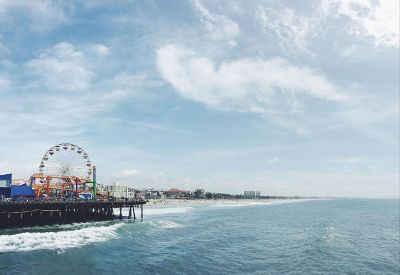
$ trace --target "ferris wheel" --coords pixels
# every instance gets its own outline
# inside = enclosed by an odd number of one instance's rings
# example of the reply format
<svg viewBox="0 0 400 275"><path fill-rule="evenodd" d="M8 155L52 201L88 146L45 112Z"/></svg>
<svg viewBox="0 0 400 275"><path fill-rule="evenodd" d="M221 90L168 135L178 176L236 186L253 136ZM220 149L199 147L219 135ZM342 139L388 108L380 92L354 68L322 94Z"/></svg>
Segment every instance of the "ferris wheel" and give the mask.
<svg viewBox="0 0 400 275"><path fill-rule="evenodd" d="M91 177L92 173L92 166L88 154L80 147L73 144L67 143L63 143L54 146L45 153L40 163L39 168L39 172L41 175L52 176L75 177L89 181Z"/></svg>

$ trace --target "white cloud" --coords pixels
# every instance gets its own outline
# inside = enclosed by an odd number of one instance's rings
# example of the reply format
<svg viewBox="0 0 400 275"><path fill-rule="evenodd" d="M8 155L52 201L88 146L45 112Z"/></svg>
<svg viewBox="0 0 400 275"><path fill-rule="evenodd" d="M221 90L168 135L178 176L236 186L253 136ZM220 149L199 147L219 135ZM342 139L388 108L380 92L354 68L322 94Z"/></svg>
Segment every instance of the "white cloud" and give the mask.
<svg viewBox="0 0 400 275"><path fill-rule="evenodd" d="M265 163L269 165L274 165L279 164L283 162L283 160L277 157L272 157L274 158L267 159L266 158Z"/></svg>
<svg viewBox="0 0 400 275"><path fill-rule="evenodd" d="M213 13L205 7L202 0L192 0L193 3L198 15L203 23L206 27L210 34L212 39L219 41L228 41L234 45L235 43L235 38L240 34L240 30L238 24L233 21L227 16L219 14Z"/></svg>
<svg viewBox="0 0 400 275"><path fill-rule="evenodd" d="M335 31L347 33L351 36L359 38L363 38L367 37L372 38L375 44L390 47L399 47L399 1L385 0L376 1L364 0L326 0L320 2L314 6L306 13L297 9L283 6L271 8L264 5L259 5L256 9L256 18L261 26L264 33L270 36L275 36L280 47L284 48L286 52L295 53L306 53L314 56L313 43L318 42L327 37L333 36L330 32ZM352 47L348 47L340 54L347 55L352 53Z"/></svg>
<svg viewBox="0 0 400 275"><path fill-rule="evenodd" d="M172 179L172 178L166 175L163 171L151 170L140 171L135 169L127 169L129 170L124 170L116 174L114 174L112 178L108 179L107 178L108 182L112 181L116 181L129 186L137 188L171 188L171 183L177 181Z"/></svg>
<svg viewBox="0 0 400 275"><path fill-rule="evenodd" d="M64 23L68 21L68 16L66 13L65 4L61 2L57 1L37 0L33 1L29 0L15 0L11 1L5 0L0 0L0 25L7 23L19 27L20 21L14 21L18 18L24 18L27 27L35 31L45 31L53 28L59 24Z"/></svg>
<svg viewBox="0 0 400 275"><path fill-rule="evenodd" d="M15 133L29 130L31 139L42 138L45 132L47 138L51 139L62 134L63 138L76 138L84 133L89 125L93 124L104 113L114 109L121 101L133 98L148 85L147 76L143 74L136 75L120 70L117 75L104 75L103 70L109 61L109 57L99 58L91 53L92 45L81 46L63 42L40 52L38 56L21 66L13 64L0 63L8 66L11 72L4 76L0 73L0 94L8 89L14 93L3 94L0 103L0 123ZM18 74L14 78L23 80L10 82L8 75L14 72ZM0 134L0 138L7 138L6 134Z"/></svg>
<svg viewBox="0 0 400 275"><path fill-rule="evenodd" d="M360 54L356 46L354 44L347 47L343 48L339 50L339 55L345 58L355 58L359 56Z"/></svg>
<svg viewBox="0 0 400 275"><path fill-rule="evenodd" d="M165 132L186 135L197 136L200 135L194 132L183 130L176 128L168 127L163 125L150 123L142 122L127 120L117 120L116 122L127 125L134 126L138 128L147 129Z"/></svg>
<svg viewBox="0 0 400 275"><path fill-rule="evenodd" d="M104 57L108 55L110 51L109 48L104 45L100 44L96 44L91 47L93 52L99 56L102 57Z"/></svg>
<svg viewBox="0 0 400 275"><path fill-rule="evenodd" d="M157 62L159 70L164 79L173 85L175 89L182 97L206 104L206 105L217 109L270 114L292 111L297 111L298 106L297 102L306 97L326 101L332 101L336 102L345 101L347 97L341 93L337 87L326 79L323 75L308 67L293 65L281 58L275 58L266 60L260 59L241 59L229 62L224 62L218 66L211 60L197 55L185 49L172 45L167 45L157 50Z"/></svg>
<svg viewBox="0 0 400 275"><path fill-rule="evenodd" d="M317 25L313 16L304 16L295 12L293 9L287 8L283 8L279 10L261 6L257 8L256 17L265 31L270 30L276 35L280 44L288 51L298 51L302 53L311 53L308 48L308 45L311 40L316 34Z"/></svg>
<svg viewBox="0 0 400 275"><path fill-rule="evenodd" d="M0 93L5 92L3 91L8 91L11 87L11 80L7 77L0 75Z"/></svg>
<svg viewBox="0 0 400 275"><path fill-rule="evenodd" d="M0 32L0 55L4 53L8 53L9 51L9 50L4 44L2 41L2 36Z"/></svg>
<svg viewBox="0 0 400 275"><path fill-rule="evenodd" d="M329 163L342 164L358 164L368 162L368 160L364 158L354 157L342 157L338 158L330 158L325 161Z"/></svg>
<svg viewBox="0 0 400 275"><path fill-rule="evenodd" d="M139 170L135 169L128 169L130 170L125 170L121 171L118 175L124 177L132 177L137 175L141 172Z"/></svg>
<svg viewBox="0 0 400 275"><path fill-rule="evenodd" d="M333 10L334 14L344 16L350 20L352 24L348 29L351 34L373 37L377 45L379 45L399 47L399 23L400 25L399 18L399 1L387 0L374 1L366 0L339 0L331 1L325 0L321 6L321 8L328 14L332 14Z"/></svg>
<svg viewBox="0 0 400 275"><path fill-rule="evenodd" d="M82 91L87 89L91 80L93 73L88 67L85 60L85 55L83 52L76 50L74 46L66 42L62 42L49 49L48 49L37 58L32 60L27 63L28 68L32 69L34 73L40 76L38 85L43 85L50 89L77 92Z"/></svg>
<svg viewBox="0 0 400 275"><path fill-rule="evenodd" d="M127 91L123 90L121 90L117 89L105 94L101 95L100 99L104 102L117 102L121 100L127 96Z"/></svg>

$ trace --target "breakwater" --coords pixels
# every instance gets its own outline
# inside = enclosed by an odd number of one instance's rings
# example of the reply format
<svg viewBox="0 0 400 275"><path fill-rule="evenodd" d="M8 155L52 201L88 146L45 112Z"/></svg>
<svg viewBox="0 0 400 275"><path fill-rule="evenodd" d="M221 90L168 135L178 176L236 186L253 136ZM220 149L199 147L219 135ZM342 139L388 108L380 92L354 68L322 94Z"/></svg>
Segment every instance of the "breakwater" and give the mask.
<svg viewBox="0 0 400 275"><path fill-rule="evenodd" d="M134 200L130 201L74 201L70 202L48 201L14 202L2 202L0 205L0 228L6 228L25 227L68 223L111 220L115 218L114 213L115 208L119 209L119 218L122 218L122 208L129 208L129 213L128 218L132 218L136 219L136 215L135 208L140 210L140 218L143 219L143 205L147 202L140 200Z"/></svg>

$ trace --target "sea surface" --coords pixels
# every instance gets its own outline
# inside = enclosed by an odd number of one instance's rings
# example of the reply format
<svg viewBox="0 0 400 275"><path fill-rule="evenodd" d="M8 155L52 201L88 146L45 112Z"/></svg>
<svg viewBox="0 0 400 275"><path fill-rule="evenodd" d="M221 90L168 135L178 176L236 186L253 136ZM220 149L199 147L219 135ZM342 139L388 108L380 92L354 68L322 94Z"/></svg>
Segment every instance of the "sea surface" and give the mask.
<svg viewBox="0 0 400 275"><path fill-rule="evenodd" d="M133 222L128 220L42 227L31 229L6 230L0 231L0 274L400 274L399 200L329 199L331 200L309 200L231 205L145 207L145 220Z"/></svg>

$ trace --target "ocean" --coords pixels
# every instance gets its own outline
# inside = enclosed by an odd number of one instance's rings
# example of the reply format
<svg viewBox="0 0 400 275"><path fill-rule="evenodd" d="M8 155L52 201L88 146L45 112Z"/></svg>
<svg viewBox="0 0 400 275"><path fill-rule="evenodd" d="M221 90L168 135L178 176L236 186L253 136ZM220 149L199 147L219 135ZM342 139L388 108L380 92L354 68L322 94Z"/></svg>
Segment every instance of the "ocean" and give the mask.
<svg viewBox="0 0 400 275"><path fill-rule="evenodd" d="M263 203L190 206L145 207L143 222L128 220L42 227L27 229L0 230L0 274L400 274L399 200L335 199L307 200Z"/></svg>

